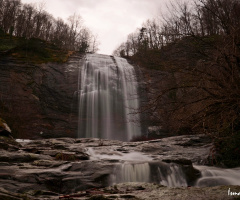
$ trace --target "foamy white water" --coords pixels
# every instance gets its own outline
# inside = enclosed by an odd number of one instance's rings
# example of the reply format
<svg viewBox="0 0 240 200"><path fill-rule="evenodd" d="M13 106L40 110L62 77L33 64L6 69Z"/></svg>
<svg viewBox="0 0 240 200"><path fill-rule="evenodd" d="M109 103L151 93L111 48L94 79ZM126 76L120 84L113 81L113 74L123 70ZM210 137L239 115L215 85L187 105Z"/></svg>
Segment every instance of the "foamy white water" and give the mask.
<svg viewBox="0 0 240 200"><path fill-rule="evenodd" d="M79 95L79 112L78 135L80 137L89 137L109 139L114 139L128 141L134 137L141 135L141 130L139 124L133 123L139 120L139 114L130 114L138 110L139 106L139 100L137 92L137 82L134 67L129 64L126 59L104 55L92 54L86 54L85 63L79 75L79 87L78 91Z"/></svg>

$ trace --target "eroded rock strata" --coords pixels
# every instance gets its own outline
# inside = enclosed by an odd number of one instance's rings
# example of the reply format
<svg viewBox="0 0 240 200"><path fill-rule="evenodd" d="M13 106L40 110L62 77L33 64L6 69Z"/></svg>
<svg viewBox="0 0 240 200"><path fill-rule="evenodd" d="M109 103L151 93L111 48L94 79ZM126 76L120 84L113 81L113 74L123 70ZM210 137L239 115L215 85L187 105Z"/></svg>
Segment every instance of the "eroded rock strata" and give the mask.
<svg viewBox="0 0 240 200"><path fill-rule="evenodd" d="M227 186L212 188L201 188L189 187L194 185L201 175L199 171L193 166L196 164L206 164L208 159L208 155L211 145L202 134L194 136L179 136L150 141L138 142L127 142L93 139L79 139L69 138L47 139L17 142L9 138L1 137L1 142L7 145L0 150L0 169L1 173L0 180L0 197L12 199L57 199L62 196L67 199L66 195L75 195L74 199L88 199L94 196L104 195L100 198L110 199L113 198L126 199L131 197L133 199L160 199L174 198L174 195L178 195L179 199L191 199L192 196L199 194L199 199L205 197L213 195L218 199L225 198L230 200L233 196L226 196L227 192ZM133 169L133 174L138 172L142 167L147 174L149 170L149 176L139 177L134 175L130 181L147 181L150 183L126 183L125 170ZM184 175L184 180L180 181L176 180L168 181L171 174L176 172ZM172 189L160 185L163 184L178 188ZM231 187L232 190L240 190L237 186ZM102 188L112 186L109 188Z"/></svg>
<svg viewBox="0 0 240 200"><path fill-rule="evenodd" d="M12 129L14 136L24 138L38 138L61 137L76 137L78 111L77 106L77 96L76 92L78 87L78 74L82 54L75 54L65 63L32 64L31 62L18 60L12 57L1 57L0 64L0 117L7 121L8 125Z"/></svg>

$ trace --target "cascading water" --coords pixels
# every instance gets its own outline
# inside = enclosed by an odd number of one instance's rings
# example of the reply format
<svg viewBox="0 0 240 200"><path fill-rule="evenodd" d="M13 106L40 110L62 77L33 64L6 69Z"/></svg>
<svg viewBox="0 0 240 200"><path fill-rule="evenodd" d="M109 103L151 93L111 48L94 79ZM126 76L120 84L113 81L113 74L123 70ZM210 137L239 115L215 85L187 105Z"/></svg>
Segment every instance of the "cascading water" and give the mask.
<svg viewBox="0 0 240 200"><path fill-rule="evenodd" d="M180 166L175 164L171 164L173 165L168 165L168 166L167 170L164 170L165 174L161 169L161 166L158 167L158 174L160 182L160 184L165 185L163 186L174 187L186 187L188 185L186 179L185 175L182 170Z"/></svg>
<svg viewBox="0 0 240 200"><path fill-rule="evenodd" d="M124 163L122 164L117 166L114 173L112 174L110 182L111 182L111 184L126 182L150 182L150 175L151 175L149 163Z"/></svg>
<svg viewBox="0 0 240 200"><path fill-rule="evenodd" d="M176 164L169 164L161 162L145 162L141 163L137 162L124 162L123 164L117 165L110 179L110 184L120 183L127 182L154 182L170 187L185 187L188 185L184 174L180 166Z"/></svg>
<svg viewBox="0 0 240 200"><path fill-rule="evenodd" d="M110 185L117 183L130 182L153 182L158 183L165 186L172 187L186 187L189 185L199 187L208 187L222 185L240 185L240 168L230 169L222 169L213 167L203 166L194 166L200 173L198 177L192 173L188 174L188 178L183 170L183 166L173 163L168 164L168 163L151 161L142 163L136 162L125 162L121 164L116 166L113 173L110 177ZM196 179L193 183L190 180L195 177ZM190 167L187 171L189 172ZM188 180L191 182L186 181Z"/></svg>
<svg viewBox="0 0 240 200"><path fill-rule="evenodd" d="M240 185L240 168L229 169L225 169L213 167L203 166L195 166L195 168L201 171L201 178L198 179L195 185L201 187L206 187L220 185Z"/></svg>
<svg viewBox="0 0 240 200"><path fill-rule="evenodd" d="M139 105L139 101L137 93L137 88L138 84L137 82L134 68L126 60L126 59L110 56L94 54L87 54L85 58L85 63L81 70L81 75L79 75L79 108L78 137L90 137L128 141L134 137L141 135L140 126L133 122L140 120L138 114L130 114L138 110Z"/></svg>

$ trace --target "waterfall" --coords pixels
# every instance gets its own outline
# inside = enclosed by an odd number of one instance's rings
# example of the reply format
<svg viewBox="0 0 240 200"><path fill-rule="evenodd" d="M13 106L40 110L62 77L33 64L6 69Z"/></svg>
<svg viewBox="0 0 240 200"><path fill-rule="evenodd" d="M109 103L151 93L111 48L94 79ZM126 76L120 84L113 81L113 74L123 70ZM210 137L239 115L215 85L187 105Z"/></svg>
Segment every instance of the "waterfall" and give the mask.
<svg viewBox="0 0 240 200"><path fill-rule="evenodd" d="M139 106L139 100L137 92L137 88L138 84L136 78L134 67L129 64L126 59L110 56L94 54L86 54L84 65L83 65L79 74L79 110L78 133L78 137L89 137L109 139L114 139L128 141L135 137L141 135L141 130L139 126L136 122L140 120L138 114L130 114L137 111Z"/></svg>
<svg viewBox="0 0 240 200"><path fill-rule="evenodd" d="M150 171L150 167L148 163L124 163L122 164L117 166L115 170L115 171L111 177L111 184L127 182L150 182L150 176L151 172Z"/></svg>

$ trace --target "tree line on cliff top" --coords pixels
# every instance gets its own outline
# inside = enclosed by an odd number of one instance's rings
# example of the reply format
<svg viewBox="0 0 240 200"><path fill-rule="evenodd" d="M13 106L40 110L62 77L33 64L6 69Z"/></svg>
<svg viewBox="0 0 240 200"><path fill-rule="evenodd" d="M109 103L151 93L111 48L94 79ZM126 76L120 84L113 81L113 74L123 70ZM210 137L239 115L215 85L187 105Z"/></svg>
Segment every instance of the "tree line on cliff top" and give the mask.
<svg viewBox="0 0 240 200"><path fill-rule="evenodd" d="M90 30L83 25L83 20L80 15L75 14L69 17L67 23L60 18L56 19L50 14L44 10L44 3L36 5L32 4L25 4L21 3L21 0L0 0L0 33L1 31L5 34L8 34L12 36L23 37L27 39L32 38L38 38L50 42L63 49L70 50L85 52L96 52L98 47L97 37L93 35Z"/></svg>
<svg viewBox="0 0 240 200"><path fill-rule="evenodd" d="M240 13L240 0L195 0L193 1L176 1L170 5L168 14L153 20L149 20L133 33L128 36L127 41L121 44L114 52L114 54L120 56L128 58L140 66L154 70L165 72L164 76L157 81L153 82L149 82L150 91L148 102L141 107L140 112L144 112L149 114L151 119L159 123L169 124L171 128L174 127L176 131L184 133L189 132L196 132L205 133L212 137L215 145L214 151L216 151L213 161L222 162L228 166L233 166L240 165L240 150L239 146L240 140ZM220 153L221 159L216 157L218 157L216 152Z"/></svg>

